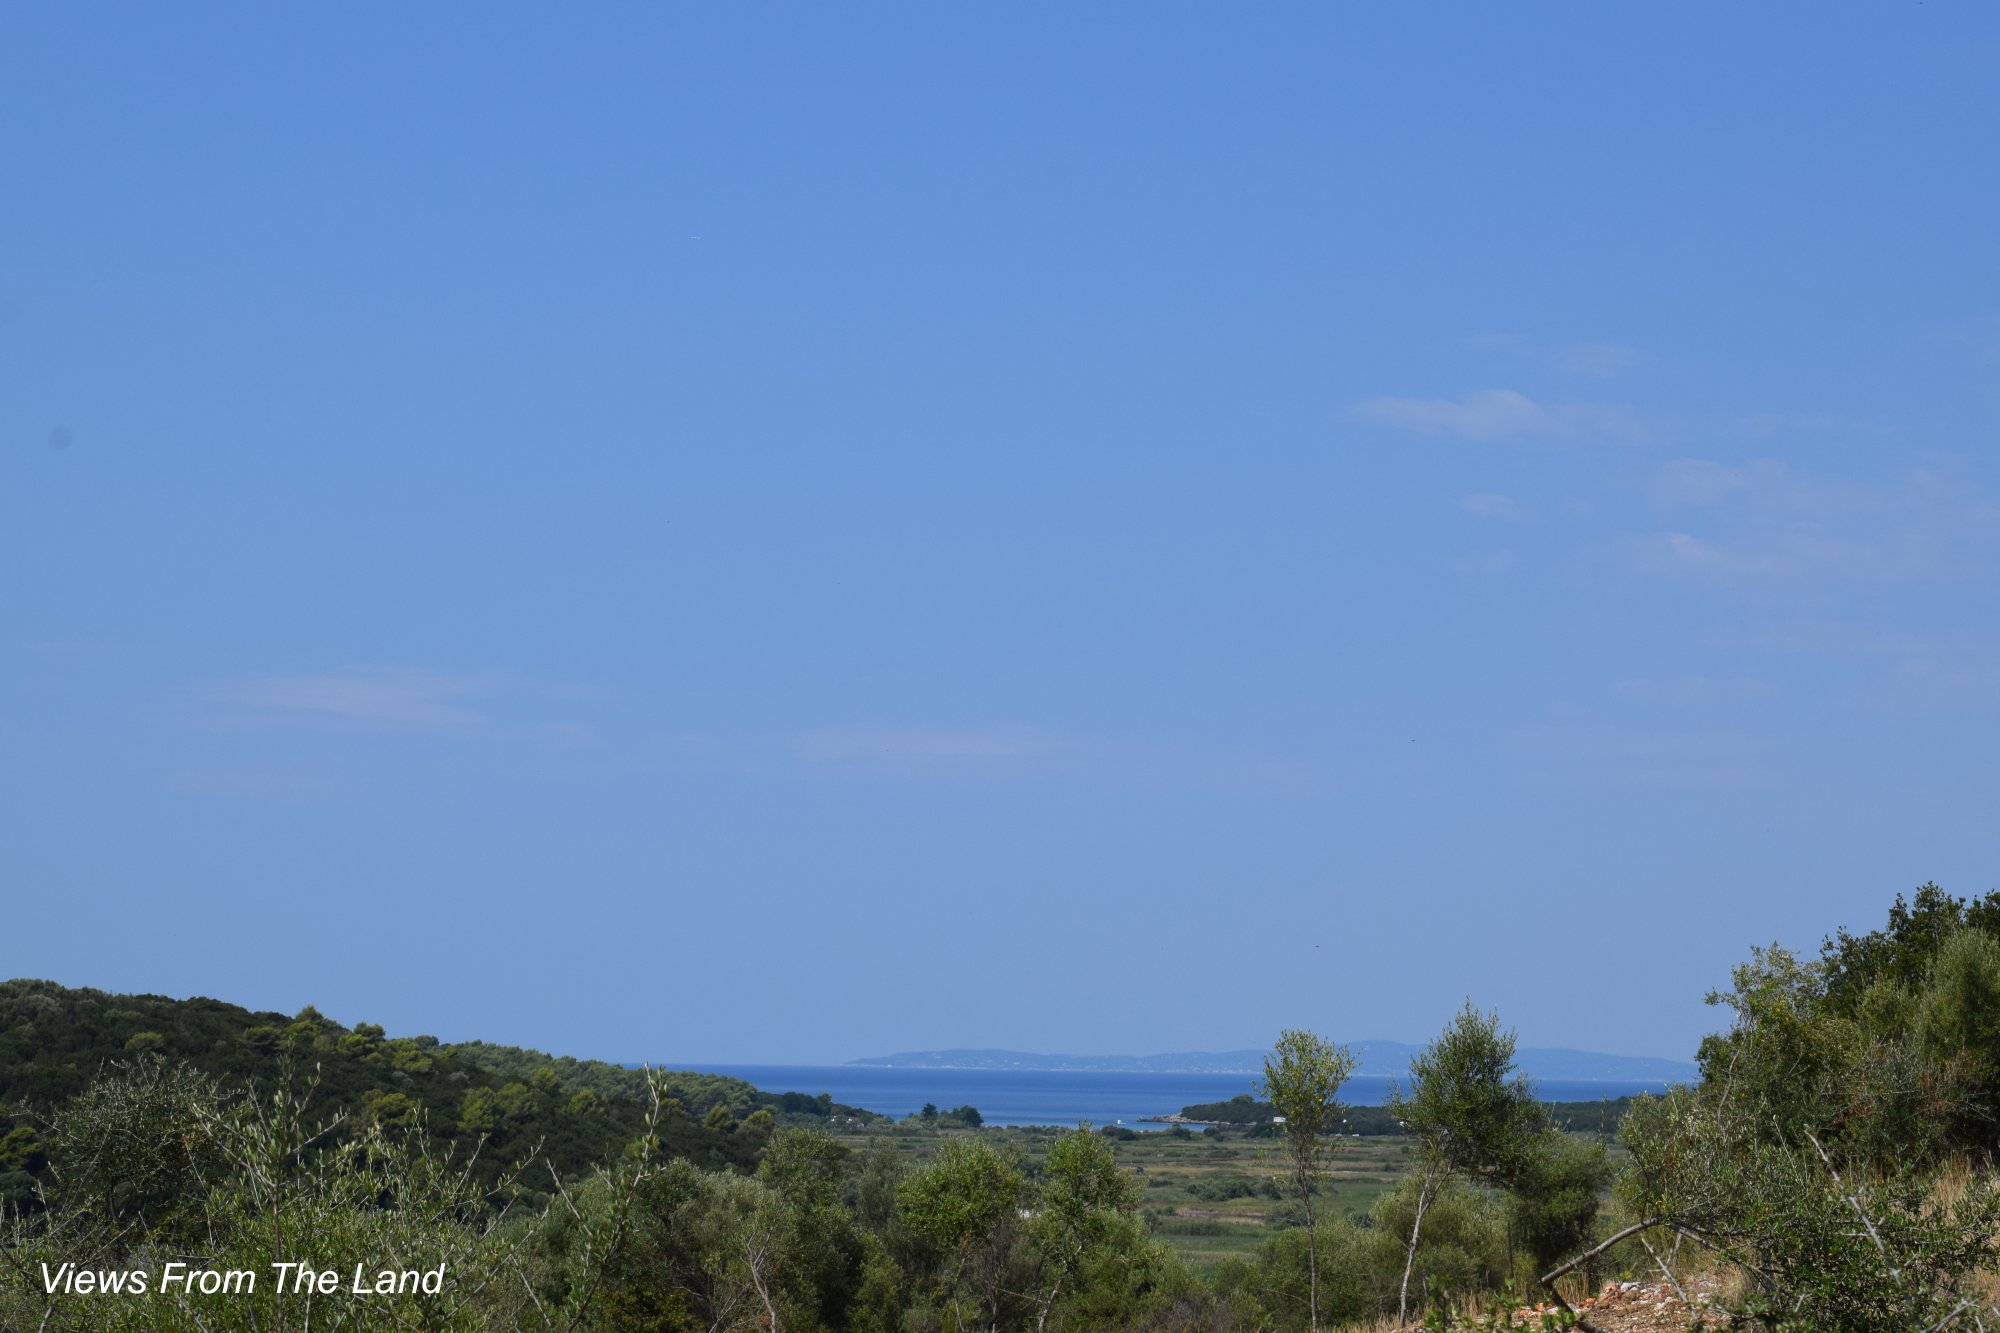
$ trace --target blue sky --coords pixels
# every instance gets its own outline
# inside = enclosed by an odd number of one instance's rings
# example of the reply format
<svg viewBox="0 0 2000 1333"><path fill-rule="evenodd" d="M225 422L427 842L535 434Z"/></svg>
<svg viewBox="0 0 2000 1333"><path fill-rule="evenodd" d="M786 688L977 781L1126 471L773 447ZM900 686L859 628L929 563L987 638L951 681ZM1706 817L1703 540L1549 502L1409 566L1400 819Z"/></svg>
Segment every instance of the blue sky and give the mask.
<svg viewBox="0 0 2000 1333"><path fill-rule="evenodd" d="M38 7L9 14L0 48L0 756L0 974L180 994L628 1060L819 1062L946 1044L1130 1053L1258 1045L1299 1024L1339 1037L1425 1040L1469 994L1538 1045L1686 1056L1716 1017L1700 1000L1754 944L1877 924L1893 894L1931 878L1962 894L1990 890L2000 707L2000 301L1993 229L2000 20L1984 5L1789 6L818 7Z"/></svg>

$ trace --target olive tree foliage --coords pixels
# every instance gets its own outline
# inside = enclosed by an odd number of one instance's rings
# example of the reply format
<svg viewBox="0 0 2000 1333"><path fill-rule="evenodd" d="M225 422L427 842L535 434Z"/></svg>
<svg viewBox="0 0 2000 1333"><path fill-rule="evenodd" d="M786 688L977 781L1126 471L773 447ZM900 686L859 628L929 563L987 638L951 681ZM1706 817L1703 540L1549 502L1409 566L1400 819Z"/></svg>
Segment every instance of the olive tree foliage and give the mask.
<svg viewBox="0 0 2000 1333"><path fill-rule="evenodd" d="M1804 959L1777 945L1752 951L1751 959L1733 969L1731 989L1711 994L1709 1002L1730 1010L1730 1029L1705 1039L1700 1050L1703 1096L1721 1110L1798 1143L1809 1130L1840 1161L1888 1166L1936 1160L1951 1151L1954 1128L1976 1113L1960 1060L1926 1052L1911 1031L1921 1001L1907 985L1884 979L1871 984L1852 1010L1828 1003L1831 970L1823 960Z"/></svg>
<svg viewBox="0 0 2000 1333"><path fill-rule="evenodd" d="M1307 1238L1309 1329L1319 1328L1319 1241L1314 1204L1318 1184L1337 1146L1336 1131L1345 1109L1337 1094L1352 1073L1357 1060L1349 1048L1328 1042L1306 1029L1285 1029L1265 1063L1260 1092L1281 1119L1282 1141L1288 1176L1304 1207Z"/></svg>
<svg viewBox="0 0 2000 1333"><path fill-rule="evenodd" d="M845 1210L822 1208L812 1186L802 1193L767 1177L704 1170L684 1159L661 1160L639 1176L608 1171L565 1191L564 1206L536 1220L530 1230L528 1279L553 1328L609 1333L674 1333L751 1327L789 1333L853 1326L844 1313L855 1275L862 1267L860 1241Z"/></svg>
<svg viewBox="0 0 2000 1333"><path fill-rule="evenodd" d="M1052 1310L1046 1326L1051 1333L1095 1333L1107 1329L1127 1330L1131 1333L1180 1333L1217 1328L1212 1291L1164 1242L1148 1236L1144 1220L1135 1214L1121 1212L1106 1217L1103 1232L1076 1260L1072 1281Z"/></svg>
<svg viewBox="0 0 2000 1333"><path fill-rule="evenodd" d="M1036 1330L1046 1329L1051 1312L1062 1298L1073 1293L1089 1260L1106 1247L1137 1208L1138 1191L1132 1179L1118 1167L1110 1143L1085 1125L1055 1140L1043 1161L1043 1177L1034 1199L1027 1230L1037 1258L1034 1297Z"/></svg>
<svg viewBox="0 0 2000 1333"><path fill-rule="evenodd" d="M1527 1079L1514 1071L1516 1032L1502 1029L1497 1012L1482 1013L1468 1001L1437 1038L1411 1059L1409 1090L1393 1087L1389 1104L1417 1144L1417 1186L1398 1299L1398 1319L1407 1318L1409 1288L1426 1213L1442 1186L1454 1176L1489 1180L1504 1185L1526 1180L1551 1152L1547 1119Z"/></svg>
<svg viewBox="0 0 2000 1333"><path fill-rule="evenodd" d="M1389 1105L1428 1158L1457 1173L1506 1179L1517 1173L1537 1150L1548 1120L1529 1080L1515 1070L1516 1032L1502 1029L1497 1012L1481 1012L1468 1001L1432 1042L1412 1058L1408 1090L1393 1088Z"/></svg>
<svg viewBox="0 0 2000 1333"><path fill-rule="evenodd" d="M1632 1160L1620 1191L1638 1226L1661 1226L1701 1240L1742 1266L1754 1281L1737 1314L1770 1330L1934 1328L1964 1312L1974 1274L2000 1259L2000 1199L1987 1172L1964 1167L1991 1151L2000 1099L2000 948L1992 899L1970 906L1926 885L1913 905L1898 899L1887 930L1829 940L1819 959L1804 959L1774 944L1734 970L1730 989L1709 997L1732 1015L1730 1027L1703 1042L1701 1084L1637 1102L1620 1130Z"/></svg>
<svg viewBox="0 0 2000 1333"><path fill-rule="evenodd" d="M998 1328L1013 1321L1024 1283L1019 1268L1018 1223L1026 1182L1017 1167L984 1141L948 1139L931 1162L898 1185L897 1200L903 1223L919 1250L919 1271L928 1277L926 1297L937 1326L950 1329Z"/></svg>
<svg viewBox="0 0 2000 1333"><path fill-rule="evenodd" d="M1858 935L1842 930L1824 942L1819 958L1805 958L1773 944L1734 970L1731 987L1709 999L1731 1011L1731 1025L1702 1044L1703 1088L1725 1094L1731 1107L1757 1115L1792 1134L1809 1127L1837 1162L1864 1161L1883 1167L2000 1150L2000 892L1968 902L1927 883L1908 901L1899 895L1883 928Z"/></svg>
<svg viewBox="0 0 2000 1333"><path fill-rule="evenodd" d="M856 1215L883 1240L866 1238L876 1277L861 1272L850 1327L897 1328L903 1333L968 1333L972 1330L1034 1330L1038 1333L1184 1327L1204 1313L1209 1300L1200 1283L1165 1245L1146 1235L1135 1179L1118 1165L1110 1141L1085 1127L1052 1138L1038 1161L1024 1160L979 1138L948 1138L929 1162L899 1177L888 1155L869 1155L852 1184ZM897 1275L884 1254L898 1259L904 1286L900 1301L888 1299ZM869 1323L891 1305L901 1306L898 1323Z"/></svg>
<svg viewBox="0 0 2000 1333"><path fill-rule="evenodd" d="M514 1249L500 1235L511 1213L473 1180L469 1160L430 1142L421 1129L393 1136L371 1120L333 1138L341 1117L316 1109L314 1081L287 1065L273 1090L261 1097L226 1095L200 1076L149 1057L107 1072L51 1119L52 1167L59 1167L44 1211L6 1220L0 1248L0 1326L52 1333L257 1333L306 1327L342 1333L396 1326L468 1333L498 1326L538 1327L509 1268ZM288 1259L380 1269L445 1268L452 1279L441 1291L331 1299L280 1289L268 1266ZM67 1263L110 1271L146 1270L156 1285L139 1301L49 1289L39 1272ZM254 1290L204 1295L158 1283L164 1263L176 1260L219 1270L251 1270L260 1276Z"/></svg>
<svg viewBox="0 0 2000 1333"><path fill-rule="evenodd" d="M215 1109L222 1097L213 1081L192 1069L148 1055L112 1068L67 1105L49 1125L46 1140L52 1182L51 1203L63 1211L75 1241L91 1238L79 1261L117 1254L123 1245L139 1235L196 1247L215 1239L204 1205L229 1166Z"/></svg>
<svg viewBox="0 0 2000 1333"><path fill-rule="evenodd" d="M1975 929L1961 929L1943 942L1927 973L1923 988L1911 995L1908 1012L1911 1036L1925 1066L1949 1072L1942 1081L1954 1084L1954 1121L1947 1129L1956 1147L1993 1147L2000 1132L2000 938Z"/></svg>
<svg viewBox="0 0 2000 1333"><path fill-rule="evenodd" d="M856 1300L871 1281L880 1287L885 1255L841 1201L848 1150L818 1130L752 1125L754 1114L743 1123L766 1140L755 1176L704 1170L685 1159L666 1157L650 1131L597 1176L573 1186L556 1181L556 1202L527 1228L520 1278L531 1295L534 1316L517 1324L527 1330L591 1330L595 1333L671 1333L755 1327L774 1333L807 1333L836 1328L881 1333L889 1327L878 1299L864 1311ZM673 1112L673 1099L655 1084L655 1120Z"/></svg>
<svg viewBox="0 0 2000 1333"><path fill-rule="evenodd" d="M871 1255L861 1231L840 1198L851 1151L819 1129L789 1128L775 1131L759 1165L756 1179L768 1191L770 1203L766 1215L777 1253L785 1258L780 1288L796 1313L789 1324L831 1327L853 1321L847 1315Z"/></svg>
<svg viewBox="0 0 2000 1333"><path fill-rule="evenodd" d="M1538 1272L1588 1245L1596 1225L1606 1187L1616 1175L1605 1143L1550 1128L1543 1133L1536 1150L1506 1182L1509 1229L1513 1243L1523 1250Z"/></svg>
<svg viewBox="0 0 2000 1333"><path fill-rule="evenodd" d="M1775 1124L1732 1111L1698 1090L1678 1089L1664 1097L1639 1099L1621 1129L1633 1163L1621 1185L1625 1206L1645 1223L1694 1237L1741 1267L1752 1279L1751 1289L1732 1312L1742 1320L1778 1333L1834 1329L1847 1333L1893 1333L1938 1328L1971 1306L1974 1276L2000 1258L2000 1194L1985 1175L1943 1178L1935 1171L1840 1167L1809 1130L1795 1138Z"/></svg>
<svg viewBox="0 0 2000 1333"><path fill-rule="evenodd" d="M1858 935L1843 928L1823 942L1821 957L1827 971L1826 1006L1833 1011L1850 1015L1858 1012L1868 991L1879 982L1908 990L1922 986L1947 940L1967 929L2000 940L2000 890L1975 900L1953 896L1934 883L1925 883L1908 898L1898 893L1883 928Z"/></svg>
<svg viewBox="0 0 2000 1333"><path fill-rule="evenodd" d="M1364 1217L1323 1216L1318 1223L1319 1313L1322 1321L1343 1325L1395 1315L1406 1262L1405 1240L1411 1229L1419 1182L1413 1173L1377 1199ZM1508 1279L1507 1217L1503 1200L1459 1177L1449 1177L1432 1187L1412 1287L1417 1290L1492 1291ZM1227 1308L1230 1328L1254 1328L1284 1333L1306 1328L1310 1254L1304 1229L1293 1228L1266 1240L1253 1259L1226 1259L1216 1277L1216 1295Z"/></svg>

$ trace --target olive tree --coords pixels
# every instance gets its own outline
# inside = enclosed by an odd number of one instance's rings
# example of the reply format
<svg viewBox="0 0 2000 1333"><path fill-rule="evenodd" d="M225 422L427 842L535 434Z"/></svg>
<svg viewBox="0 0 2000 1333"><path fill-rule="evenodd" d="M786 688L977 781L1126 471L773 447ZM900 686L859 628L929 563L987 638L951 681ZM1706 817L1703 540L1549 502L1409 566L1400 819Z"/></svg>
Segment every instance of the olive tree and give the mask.
<svg viewBox="0 0 2000 1333"><path fill-rule="evenodd" d="M951 1323L962 1329L981 1323L998 1326L1008 1297L1007 1270L1016 1239L1019 1204L1027 1183L1014 1165L984 1141L948 1138L930 1163L901 1182L897 1189L898 1207L905 1226L936 1262L937 1297L951 1312Z"/></svg>
<svg viewBox="0 0 2000 1333"><path fill-rule="evenodd" d="M1115 1237L1121 1223L1137 1210L1138 1192L1131 1178L1118 1167L1111 1145L1086 1124L1054 1141L1047 1152L1028 1230L1039 1260L1035 1292L1035 1329L1043 1330L1057 1301L1076 1286L1077 1276L1091 1256Z"/></svg>
<svg viewBox="0 0 2000 1333"><path fill-rule="evenodd" d="M1411 1059L1409 1091L1393 1088L1389 1105L1418 1144L1418 1187L1399 1297L1398 1318L1406 1319L1409 1283L1427 1207L1451 1176L1464 1176L1509 1182L1526 1174L1539 1155L1547 1119L1527 1080L1513 1071L1517 1034L1501 1029L1497 1013L1481 1013L1469 1000L1436 1039Z"/></svg>
<svg viewBox="0 0 2000 1333"><path fill-rule="evenodd" d="M1279 1118L1288 1177L1303 1203L1308 1239L1308 1300L1310 1328L1318 1330L1318 1239L1314 1200L1316 1182L1326 1171L1338 1141L1332 1137L1345 1109L1336 1096L1357 1062L1350 1048L1330 1043L1308 1030L1286 1029L1265 1061L1260 1092Z"/></svg>

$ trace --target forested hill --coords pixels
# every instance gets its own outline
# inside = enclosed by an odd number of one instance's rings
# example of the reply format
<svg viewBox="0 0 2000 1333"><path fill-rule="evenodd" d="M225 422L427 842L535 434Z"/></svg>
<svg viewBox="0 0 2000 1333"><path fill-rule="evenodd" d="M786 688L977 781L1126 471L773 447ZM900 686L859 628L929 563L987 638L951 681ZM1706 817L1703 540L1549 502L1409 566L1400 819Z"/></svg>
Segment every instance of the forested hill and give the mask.
<svg viewBox="0 0 2000 1333"><path fill-rule="evenodd" d="M107 1066L156 1058L189 1064L226 1087L270 1087L289 1065L298 1081L318 1080L313 1104L321 1114L342 1113L400 1129L423 1121L435 1139L485 1140L481 1158L494 1169L540 1144L543 1155L564 1174L587 1170L639 1134L646 1104L645 1075L640 1071L481 1042L447 1045L430 1036L391 1037L378 1025L342 1026L309 1007L294 1015L254 1011L212 999L112 994L32 979L0 982L0 1144L35 1111L46 1111L79 1095ZM773 1122L782 1119L872 1118L871 1113L796 1094L769 1094L737 1079L682 1071L665 1076L676 1107L662 1125L662 1137L673 1152L714 1169L751 1165ZM0 1176L30 1165L25 1137L14 1135L13 1161L0 1149Z"/></svg>

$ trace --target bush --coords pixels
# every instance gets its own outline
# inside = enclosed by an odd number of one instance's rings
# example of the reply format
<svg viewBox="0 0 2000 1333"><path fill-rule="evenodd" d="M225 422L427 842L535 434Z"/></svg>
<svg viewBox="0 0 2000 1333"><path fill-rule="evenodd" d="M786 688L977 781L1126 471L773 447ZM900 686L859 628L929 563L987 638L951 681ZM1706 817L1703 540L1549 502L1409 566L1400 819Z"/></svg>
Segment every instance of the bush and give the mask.
<svg viewBox="0 0 2000 1333"><path fill-rule="evenodd" d="M1542 1151L1520 1166L1509 1185L1508 1216L1512 1237L1529 1254L1538 1273L1588 1246L1599 1211L1600 1197L1613 1176L1608 1154L1603 1145L1560 1134L1550 1134Z"/></svg>

